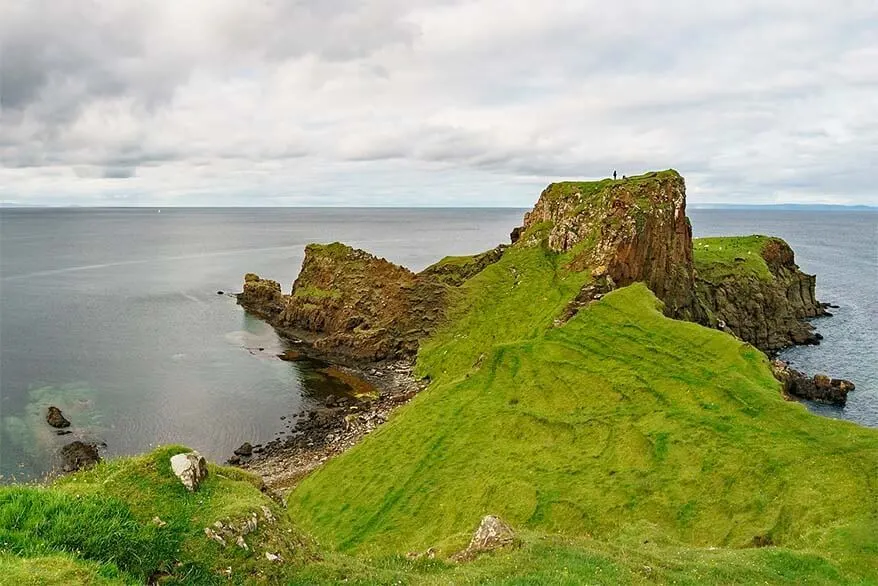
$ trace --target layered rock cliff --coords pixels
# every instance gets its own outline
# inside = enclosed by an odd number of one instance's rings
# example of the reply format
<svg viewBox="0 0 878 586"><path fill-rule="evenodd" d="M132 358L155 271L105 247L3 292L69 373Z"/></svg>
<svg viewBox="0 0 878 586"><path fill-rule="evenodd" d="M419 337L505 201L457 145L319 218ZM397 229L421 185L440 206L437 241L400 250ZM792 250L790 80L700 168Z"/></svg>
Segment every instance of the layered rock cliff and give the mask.
<svg viewBox="0 0 878 586"><path fill-rule="evenodd" d="M692 231L686 212L685 181L675 170L668 170L625 179L583 183L569 182L552 184L544 190L533 210L525 215L523 226L513 232L513 238L526 243L543 239L552 251L571 254L570 266L575 269L598 268L617 286L625 286L641 280L664 302L668 314L678 318L701 321L706 318L694 295L694 268L692 258Z"/></svg>
<svg viewBox="0 0 878 586"><path fill-rule="evenodd" d="M419 274L363 251L338 243L325 245L312 244L306 247L303 265L289 295L282 295L278 283L251 275L247 276L239 303L280 329L307 339L321 352L371 361L414 357L421 339L428 335L443 316L449 290L500 258L503 246L473 257L448 257Z"/></svg>
<svg viewBox="0 0 878 586"><path fill-rule="evenodd" d="M727 330L765 351L771 351L795 344L817 344L820 338L805 319L827 314L825 308L815 297L815 277L801 272L796 264L792 249L782 239L763 236L701 238L695 242L695 259L699 300L709 311L709 325Z"/></svg>

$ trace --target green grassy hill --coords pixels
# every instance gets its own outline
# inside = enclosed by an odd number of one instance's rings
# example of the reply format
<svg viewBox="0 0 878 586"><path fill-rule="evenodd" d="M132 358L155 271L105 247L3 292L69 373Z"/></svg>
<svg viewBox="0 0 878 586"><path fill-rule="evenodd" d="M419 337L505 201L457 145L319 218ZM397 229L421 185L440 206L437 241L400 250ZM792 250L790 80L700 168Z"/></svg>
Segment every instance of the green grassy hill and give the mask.
<svg viewBox="0 0 878 586"><path fill-rule="evenodd" d="M196 493L189 493L170 470L169 457L189 450L181 446L166 446L144 456L107 461L91 469L60 478L50 486L9 486L0 488L0 584L142 584L153 578L172 584L205 584L226 582L228 568L235 583L278 574L276 566L263 555L267 550L297 565L315 559L313 545L287 521L282 509L259 491L260 479L238 469L210 465L210 474ZM231 543L226 548L207 538L203 529L217 522L239 524L255 514L259 520L257 530L245 535L248 552ZM265 520L264 505L276 519L272 524Z"/></svg>
<svg viewBox="0 0 878 586"><path fill-rule="evenodd" d="M594 539L607 544L678 544L735 551L769 545L784 549L796 565L811 557L853 580L878 575L878 433L852 424L813 416L801 405L784 401L762 353L724 333L663 317L654 296L642 284L616 290L559 327L553 321L586 278L566 271L562 259L538 247L516 247L461 288L456 318L421 349L419 370L434 383L368 439L306 479L290 497L290 515L324 544L344 552L376 555L437 548L445 554L461 549L483 514L498 514L517 528L547 534ZM752 553L751 564L766 554Z"/></svg>

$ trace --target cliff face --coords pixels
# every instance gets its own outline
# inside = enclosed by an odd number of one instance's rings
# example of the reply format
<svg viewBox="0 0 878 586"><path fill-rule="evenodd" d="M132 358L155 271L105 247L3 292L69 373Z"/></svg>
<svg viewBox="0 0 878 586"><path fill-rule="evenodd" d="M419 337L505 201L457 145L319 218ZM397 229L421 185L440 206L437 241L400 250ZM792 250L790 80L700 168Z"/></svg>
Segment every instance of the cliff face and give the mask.
<svg viewBox="0 0 878 586"><path fill-rule="evenodd" d="M544 238L549 248L557 252L571 252L573 269L598 268L601 275L606 274L615 286L625 286L638 281L644 282L664 303L668 314L678 318L703 321L706 317L695 299L691 227L686 215L685 182L676 171L670 170L615 181L611 180L587 183L568 182L552 184L544 191L533 210L525 215L524 225L513 233L513 239L534 241Z"/></svg>
<svg viewBox="0 0 878 586"><path fill-rule="evenodd" d="M338 243L324 245L313 244L306 247L303 265L289 295L282 295L278 283L251 274L246 277L243 292L238 298L240 304L278 328L308 339L321 352L370 361L410 358L416 354L420 340L427 336L444 315L449 291L500 258L503 246L473 257L448 257L418 274L363 251Z"/></svg>
<svg viewBox="0 0 878 586"><path fill-rule="evenodd" d="M698 275L697 283L699 299L710 311L712 325L731 331L739 337L763 350L772 351L794 344L819 343L819 336L804 319L827 314L824 306L815 299L815 277L801 272L795 262L793 250L782 239L759 236L743 237L699 239L695 243L695 257Z"/></svg>

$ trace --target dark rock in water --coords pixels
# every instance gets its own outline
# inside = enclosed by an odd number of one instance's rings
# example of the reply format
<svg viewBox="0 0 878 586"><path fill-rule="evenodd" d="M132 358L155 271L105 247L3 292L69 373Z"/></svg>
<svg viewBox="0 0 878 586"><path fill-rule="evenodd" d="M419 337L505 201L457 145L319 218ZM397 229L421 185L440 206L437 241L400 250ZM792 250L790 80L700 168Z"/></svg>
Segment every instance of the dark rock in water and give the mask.
<svg viewBox="0 0 878 586"><path fill-rule="evenodd" d="M784 390L789 396L836 405L845 405L847 394L855 389L855 384L849 380L831 378L826 375L820 374L809 377L803 373L791 368L787 363L780 360L774 360L771 364L775 377L783 383Z"/></svg>
<svg viewBox="0 0 878 586"><path fill-rule="evenodd" d="M236 455L231 457L227 460L228 464L233 465L237 465L241 463L241 458Z"/></svg>
<svg viewBox="0 0 878 586"><path fill-rule="evenodd" d="M217 293L217 295L224 295L224 291L220 290L218 290Z"/></svg>
<svg viewBox="0 0 878 586"><path fill-rule="evenodd" d="M238 449L234 450L234 454L238 456L242 456L247 457L251 456L253 452L253 448L251 444L245 441Z"/></svg>
<svg viewBox="0 0 878 586"><path fill-rule="evenodd" d="M70 423L63 415L60 409L54 406L49 406L46 419L50 426L61 428L69 427Z"/></svg>
<svg viewBox="0 0 878 586"><path fill-rule="evenodd" d="M55 432L57 436L68 435L72 433L70 430L60 429Z"/></svg>
<svg viewBox="0 0 878 586"><path fill-rule="evenodd" d="M77 440L66 445L61 448L60 453L62 460L62 468L66 473L89 468L101 461L96 444L88 444Z"/></svg>

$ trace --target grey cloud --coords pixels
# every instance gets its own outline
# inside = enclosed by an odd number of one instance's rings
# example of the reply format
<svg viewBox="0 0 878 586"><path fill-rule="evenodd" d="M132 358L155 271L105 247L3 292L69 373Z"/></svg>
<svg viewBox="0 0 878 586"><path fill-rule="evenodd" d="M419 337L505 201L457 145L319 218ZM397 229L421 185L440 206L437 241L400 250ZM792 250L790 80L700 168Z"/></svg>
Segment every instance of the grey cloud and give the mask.
<svg viewBox="0 0 878 586"><path fill-rule="evenodd" d="M136 174L136 167L106 167L103 171L103 178L110 179L128 179L134 177Z"/></svg>
<svg viewBox="0 0 878 586"><path fill-rule="evenodd" d="M721 4L686 0L658 5L648 0L621 0L611 7L596 1L453 0L340 0L242 3L236 0L138 1L129 0L33 0L4 5L0 30L0 181L23 193L78 188L77 177L89 178L88 189L118 193L122 184L143 193L202 193L235 182L254 198L294 181L302 198L311 190L322 193L327 180L344 185L374 180L362 172L366 166L393 170L417 184L437 169L462 177L488 176L492 186L579 176L599 176L672 166L691 176L695 197L759 199L790 197L876 201L868 172L878 148L878 69L873 65L878 57L878 7L871 1L851 0L836 8L818 0L748 0Z"/></svg>

